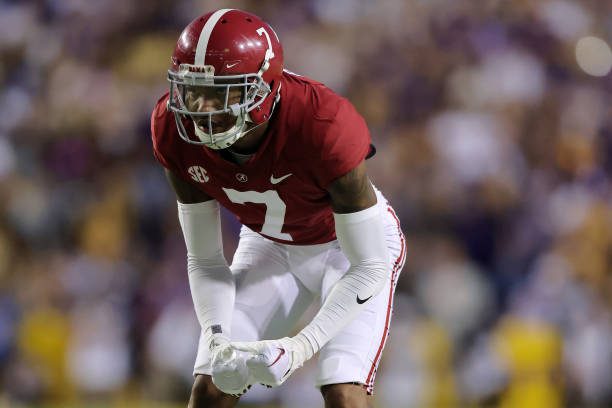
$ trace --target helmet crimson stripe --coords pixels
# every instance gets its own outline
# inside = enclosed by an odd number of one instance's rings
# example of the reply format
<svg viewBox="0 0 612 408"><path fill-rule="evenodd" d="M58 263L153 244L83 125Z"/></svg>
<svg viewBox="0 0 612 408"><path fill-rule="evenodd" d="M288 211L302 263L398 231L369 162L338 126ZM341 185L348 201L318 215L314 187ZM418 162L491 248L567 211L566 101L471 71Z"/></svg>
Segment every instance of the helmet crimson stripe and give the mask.
<svg viewBox="0 0 612 408"><path fill-rule="evenodd" d="M200 34L196 50L194 65L205 65L205 58L209 40L213 29L224 14L234 9L220 9L212 14L206 22Z"/></svg>

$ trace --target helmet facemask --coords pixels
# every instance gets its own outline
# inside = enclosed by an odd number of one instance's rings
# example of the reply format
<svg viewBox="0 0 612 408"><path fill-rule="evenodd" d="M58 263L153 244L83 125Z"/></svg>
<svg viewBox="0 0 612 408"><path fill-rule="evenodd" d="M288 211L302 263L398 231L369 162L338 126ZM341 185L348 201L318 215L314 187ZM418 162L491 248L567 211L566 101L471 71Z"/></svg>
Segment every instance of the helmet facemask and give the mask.
<svg viewBox="0 0 612 408"><path fill-rule="evenodd" d="M170 93L168 107L174 114L179 134L181 138L191 144L204 145L214 150L227 148L243 136L249 129L250 122L248 113L262 104L271 92L270 85L265 82L262 77L262 71L255 73L218 76L214 76L214 65L202 65L180 64L178 71L168 70L168 79L170 83ZM190 136L185 126L185 122L193 123L196 139Z"/></svg>

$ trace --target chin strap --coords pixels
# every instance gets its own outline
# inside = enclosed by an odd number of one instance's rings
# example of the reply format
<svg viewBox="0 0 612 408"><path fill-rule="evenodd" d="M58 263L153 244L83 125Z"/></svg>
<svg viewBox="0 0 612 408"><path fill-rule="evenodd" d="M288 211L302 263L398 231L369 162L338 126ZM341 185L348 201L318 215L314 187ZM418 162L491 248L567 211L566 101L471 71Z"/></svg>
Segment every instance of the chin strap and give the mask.
<svg viewBox="0 0 612 408"><path fill-rule="evenodd" d="M226 148L230 148L233 143L239 139L247 135L253 131L259 128L268 122L271 118L275 110L276 105L280 100L280 91L282 84L280 84L276 95L273 102L270 113L270 118L258 124L239 133L239 136ZM248 112L247 113L245 119L245 126L248 124L253 124L256 123L252 121ZM198 129L197 127L196 125L196 129Z"/></svg>
<svg viewBox="0 0 612 408"><path fill-rule="evenodd" d="M243 137L267 123L267 121L265 121L258 124L256 125L251 128L248 129L243 132L242 133L240 137ZM254 122L249 122L252 123Z"/></svg>
<svg viewBox="0 0 612 408"><path fill-rule="evenodd" d="M210 140L208 143L204 142L206 146L215 150L227 148L228 147L245 134L243 129L247 126L246 116L238 115L236 124L227 131L216 134L211 134L204 131L200 128L194 120L194 131L196 135L201 141ZM209 119L209 126L211 126L210 121L210 116Z"/></svg>

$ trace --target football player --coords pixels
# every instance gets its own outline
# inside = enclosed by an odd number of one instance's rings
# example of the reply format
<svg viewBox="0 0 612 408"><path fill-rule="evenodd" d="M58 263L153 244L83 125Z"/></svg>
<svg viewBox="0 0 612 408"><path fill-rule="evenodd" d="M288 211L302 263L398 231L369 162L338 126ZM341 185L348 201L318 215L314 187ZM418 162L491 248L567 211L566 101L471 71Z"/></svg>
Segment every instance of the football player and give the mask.
<svg viewBox="0 0 612 408"><path fill-rule="evenodd" d="M256 16L239 10L221 9L198 17L186 27L178 39L168 74L170 89L155 105L151 121L154 155L163 166L177 197L178 215L187 249L189 282L196 313L202 330L194 370L195 379L188 407L231 407L253 382L278 387L307 360L318 354L318 373L315 384L320 388L327 407L366 407L389 328L395 286L405 258L405 243L398 219L381 193L374 187L367 176L365 161L374 153L366 123L350 103L320 83L283 69L283 49L273 28ZM223 256L219 205L234 213L243 225L231 267ZM320 301L319 312L304 328L294 325L313 301Z"/></svg>

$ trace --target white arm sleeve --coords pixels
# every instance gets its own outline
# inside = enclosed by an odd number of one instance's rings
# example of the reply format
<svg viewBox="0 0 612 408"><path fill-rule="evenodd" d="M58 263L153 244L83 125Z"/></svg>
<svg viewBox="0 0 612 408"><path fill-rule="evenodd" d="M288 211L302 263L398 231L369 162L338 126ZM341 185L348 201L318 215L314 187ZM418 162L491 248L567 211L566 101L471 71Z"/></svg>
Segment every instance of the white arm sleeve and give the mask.
<svg viewBox="0 0 612 408"><path fill-rule="evenodd" d="M235 281L223 253L219 205L215 199L201 203L191 204L185 204L178 202L178 215L187 248L187 266L191 293L197 318L210 346L214 336L230 337L230 327L235 296Z"/></svg>
<svg viewBox="0 0 612 408"><path fill-rule="evenodd" d="M334 285L320 310L310 323L293 338L301 344L307 360L325 344L345 327L362 309L369 298L378 294L383 287L390 274L388 250L386 246L381 213L378 204L359 212L344 214L334 214L337 238L344 253L352 264L346 274Z"/></svg>

